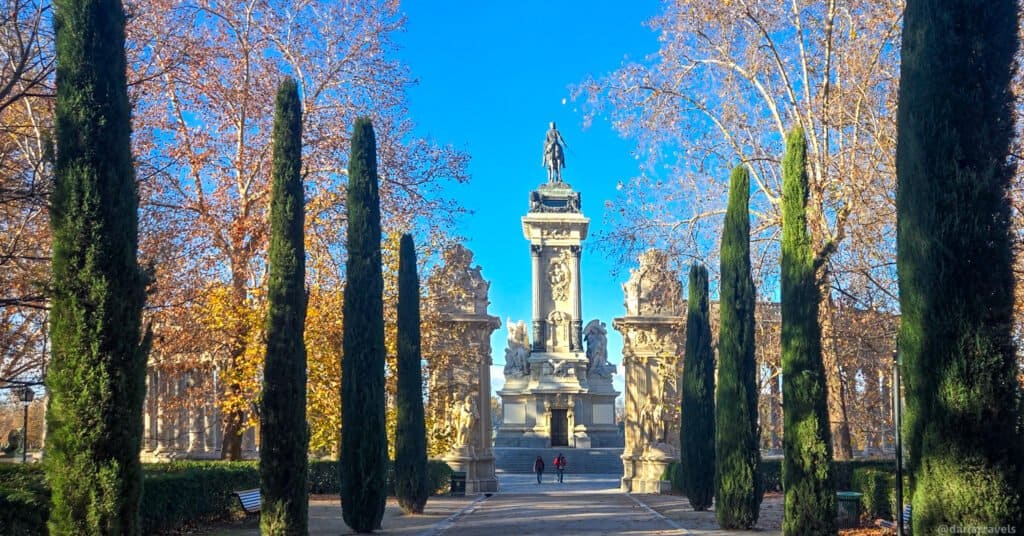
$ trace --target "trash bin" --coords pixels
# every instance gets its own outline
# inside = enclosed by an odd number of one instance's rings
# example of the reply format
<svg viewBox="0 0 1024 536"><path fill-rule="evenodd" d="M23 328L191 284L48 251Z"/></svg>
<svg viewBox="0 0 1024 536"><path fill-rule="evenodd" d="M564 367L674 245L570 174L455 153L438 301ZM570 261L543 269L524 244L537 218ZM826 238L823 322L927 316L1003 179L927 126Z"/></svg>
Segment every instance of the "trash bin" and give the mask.
<svg viewBox="0 0 1024 536"><path fill-rule="evenodd" d="M466 472L453 472L451 476L450 493L451 496L464 496L466 492Z"/></svg>
<svg viewBox="0 0 1024 536"><path fill-rule="evenodd" d="M859 526L860 518L860 501L862 493L847 491L839 491L837 494L837 524L838 528L854 528Z"/></svg>

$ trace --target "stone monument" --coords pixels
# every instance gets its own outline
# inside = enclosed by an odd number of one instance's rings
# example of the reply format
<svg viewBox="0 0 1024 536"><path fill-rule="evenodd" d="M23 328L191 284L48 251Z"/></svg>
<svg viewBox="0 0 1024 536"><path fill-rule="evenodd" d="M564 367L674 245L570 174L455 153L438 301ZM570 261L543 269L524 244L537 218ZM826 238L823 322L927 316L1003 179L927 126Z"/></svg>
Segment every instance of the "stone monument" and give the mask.
<svg viewBox="0 0 1024 536"><path fill-rule="evenodd" d="M436 421L445 423L454 433L454 448L443 458L455 471L466 472L466 493L497 492L493 452L491 447L492 427L490 400L491 396L490 377L491 353L490 336L500 325L499 318L487 314L489 283L483 279L480 267L472 264L472 253L461 244L444 251L442 267L427 282L430 307L438 316L439 332L444 334L445 352L456 356L443 378L432 376L430 382L443 381L444 392L450 397L442 409L444 414ZM439 386L431 384L431 392L440 392Z"/></svg>
<svg viewBox="0 0 1024 536"><path fill-rule="evenodd" d="M552 123L545 142L544 163L548 171L548 181L530 193L529 211L522 219L523 233L530 244L532 284L532 344L524 321L508 322L508 346L505 352L505 385L498 393L503 401L503 419L495 439L495 447L615 447L623 445L614 421L614 401L618 394L612 387L611 378L617 367L607 362L606 325L598 320L591 321L584 331L581 304L580 263L583 241L587 236L589 219L582 214L580 194L562 180L561 170L564 166L563 140Z"/></svg>
<svg viewBox="0 0 1024 536"><path fill-rule="evenodd" d="M669 268L667 255L653 249L640 256L640 267L632 270L630 278L624 285L626 316L614 319L613 326L624 335L623 360L627 389L626 399L625 448L622 456L624 471L620 489L627 492L656 493L664 492L666 484L661 477L670 462L679 461L679 412L681 393L682 358L685 347L685 326L686 306L678 273Z"/></svg>

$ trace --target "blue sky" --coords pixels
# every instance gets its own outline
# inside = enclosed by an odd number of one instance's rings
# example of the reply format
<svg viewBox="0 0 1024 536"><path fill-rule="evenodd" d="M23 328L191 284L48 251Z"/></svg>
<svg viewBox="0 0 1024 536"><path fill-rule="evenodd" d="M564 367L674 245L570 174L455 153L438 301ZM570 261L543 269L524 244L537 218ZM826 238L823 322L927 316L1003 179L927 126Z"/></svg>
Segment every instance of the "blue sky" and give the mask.
<svg viewBox="0 0 1024 536"><path fill-rule="evenodd" d="M403 4L407 31L398 36L399 56L420 82L409 91L410 114L417 124L417 133L464 149L472 156L470 184L454 186L446 193L474 212L461 221L458 229L490 283L490 313L502 319L502 326L492 337L494 364L500 369L504 359L507 319L531 321L530 256L519 222L527 209L529 192L547 179L541 160L543 142L549 121L556 121L568 147L563 178L582 194L584 214L590 218L591 239L584 243L582 287L584 323L596 317L609 324L609 360L619 365L618 389L622 391L621 336L612 329L612 318L624 315L622 287L628 272L612 277L612 263L596 251L594 239L607 225L604 202L615 199L617 182L638 174L633 142L620 137L606 120L597 119L589 129L582 130L583 110L570 99L569 86L590 76L607 74L629 59L641 60L658 49L657 36L642 24L658 13L661 4L656 0L546 2L531 0L514 2L411 0Z"/></svg>

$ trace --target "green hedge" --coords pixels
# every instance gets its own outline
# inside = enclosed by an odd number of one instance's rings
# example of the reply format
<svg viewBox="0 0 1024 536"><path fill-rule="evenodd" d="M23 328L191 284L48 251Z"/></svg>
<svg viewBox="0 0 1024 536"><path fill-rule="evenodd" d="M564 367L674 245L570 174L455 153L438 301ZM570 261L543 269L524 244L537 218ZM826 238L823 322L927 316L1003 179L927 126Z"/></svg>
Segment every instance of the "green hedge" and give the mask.
<svg viewBox="0 0 1024 536"><path fill-rule="evenodd" d="M453 471L447 463L437 460L429 460L427 468L428 479L431 484L431 495L445 493L449 492L450 482Z"/></svg>
<svg viewBox="0 0 1024 536"><path fill-rule="evenodd" d="M177 462L147 465L145 469L143 492L140 508L144 533L150 533L219 521L243 514L239 502L233 491L261 487L257 462L240 462Z"/></svg>
<svg viewBox="0 0 1024 536"><path fill-rule="evenodd" d="M861 502L862 511L867 513L872 518L880 518L891 519L893 509L889 497L893 495L895 477L893 473L875 469L855 469L853 473L853 480L851 488L855 491L862 493Z"/></svg>
<svg viewBox="0 0 1024 536"><path fill-rule="evenodd" d="M257 462L180 461L167 463L144 465L144 486L141 507L143 533L150 534L208 524L243 515L239 502L232 492L238 490L258 488L260 484ZM37 464L26 465L0 463L0 535L16 534L30 536L47 534L46 522L49 512L49 492L41 467ZM338 461L311 461L309 471L310 494L338 494L340 489ZM431 460L428 464L428 472L434 493L446 492L450 484L452 469L442 461Z"/></svg>
<svg viewBox="0 0 1024 536"><path fill-rule="evenodd" d="M19 535L31 536L47 534L46 520L49 512L48 505L49 500L48 493L44 494L36 493L30 490L18 489L12 489L0 487L0 535Z"/></svg>
<svg viewBox="0 0 1024 536"><path fill-rule="evenodd" d="M851 461L833 461L834 480L838 491L847 490L863 492L861 483L865 477L858 477L862 480L855 479L855 473L875 471L880 473L892 475L895 470L893 460L849 460ZM781 459L761 459L760 469L764 491L782 492ZM672 491L681 492L681 468L678 463L674 462L666 469L663 479L672 481Z"/></svg>
<svg viewBox="0 0 1024 536"><path fill-rule="evenodd" d="M309 493L314 494L340 494L340 475L337 461L311 461L309 471ZM448 491L452 470L445 462L438 460L428 460L428 477L431 483L431 494L434 495ZM394 496L393 467L393 461L389 460L386 488L390 496Z"/></svg>
<svg viewBox="0 0 1024 536"><path fill-rule="evenodd" d="M48 516L49 490L45 484L42 468L37 464L24 465L20 464L0 463L0 535L22 535L31 536L47 534L46 520Z"/></svg>

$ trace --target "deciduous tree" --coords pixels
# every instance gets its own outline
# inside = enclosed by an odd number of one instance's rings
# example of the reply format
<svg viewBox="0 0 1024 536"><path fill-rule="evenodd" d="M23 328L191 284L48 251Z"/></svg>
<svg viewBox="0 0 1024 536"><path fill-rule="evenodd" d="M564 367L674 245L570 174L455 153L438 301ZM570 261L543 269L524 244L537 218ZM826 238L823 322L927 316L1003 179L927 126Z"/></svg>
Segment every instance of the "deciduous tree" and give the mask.
<svg viewBox="0 0 1024 536"><path fill-rule="evenodd" d="M241 454L241 433L254 422L251 402L258 396L265 312L266 259L273 82L282 71L296 77L303 106L303 177L307 192L307 263L310 298L308 317L312 446L329 450L340 420L336 405L322 403L336 398L340 347L336 296L343 291L346 176L351 137L340 125L352 125L357 114L371 110L378 137L381 207L386 229L408 229L420 236L428 257L460 208L438 190L444 182L466 180L466 154L414 136L405 103L405 89L413 80L405 67L393 59L391 37L404 23L394 0L373 0L359 3L312 0L297 2L213 2L206 0L150 0L137 6L130 28L138 121L136 148L144 181L146 228L143 251L158 261L154 317L163 332L154 351L159 360L213 360L225 391L216 395L226 419L224 457L235 458ZM234 313L213 324L197 325L191 307L208 308L211 303ZM199 345L172 335L177 329L208 334ZM388 294L388 311L393 311L394 294Z"/></svg>
<svg viewBox="0 0 1024 536"><path fill-rule="evenodd" d="M754 188L751 204L755 278L769 295L774 294L779 239L781 190L780 161L788 124L802 126L808 138L808 226L819 269L825 337L829 339L834 292L848 292L861 308L873 307L872 297L883 294L887 309L895 310L894 116L899 33L903 0L868 0L807 2L764 0L671 0L650 25L659 34L661 49L647 61L629 62L609 76L585 81L577 90L591 99L593 113L609 111L618 130L637 138L643 174L621 184L622 198L614 205L619 211L615 229L602 241L626 262L650 246L666 249L677 259L715 258L728 184L720 180L723 161L746 162ZM833 351L825 351L830 415L840 457L849 457L844 375Z"/></svg>
<svg viewBox="0 0 1024 536"><path fill-rule="evenodd" d="M0 4L0 227L4 230L0 243L0 327L0 378L40 378L45 367L46 345L47 282L49 278L51 248L48 207L52 181L52 140L54 92L53 81L54 71L53 31L48 19L52 14L50 2L43 0L3 0Z"/></svg>

